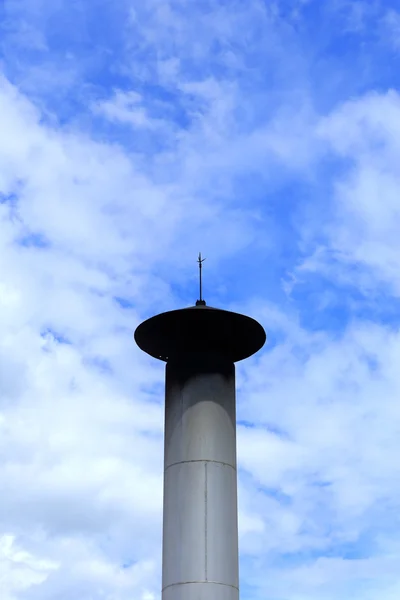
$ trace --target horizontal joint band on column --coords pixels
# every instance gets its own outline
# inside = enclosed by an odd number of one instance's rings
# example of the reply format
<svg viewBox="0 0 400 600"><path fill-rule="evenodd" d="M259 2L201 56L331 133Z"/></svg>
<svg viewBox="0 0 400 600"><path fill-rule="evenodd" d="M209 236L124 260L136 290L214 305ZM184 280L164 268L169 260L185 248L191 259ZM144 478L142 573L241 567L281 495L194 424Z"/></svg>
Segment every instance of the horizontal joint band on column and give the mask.
<svg viewBox="0 0 400 600"><path fill-rule="evenodd" d="M198 580L196 581L191 581L181 582L170 584L162 588L162 592L163 592L169 588L177 586L185 585L200 584L210 584L223 586L235 589L235 590L239 591L239 587L231 584L228 584L220 582L207 580Z"/></svg>
<svg viewBox="0 0 400 600"><path fill-rule="evenodd" d="M203 464L212 463L218 464L229 467L236 471L236 467L228 463L221 461L206 459L199 459L195 460L178 461L170 464L164 468L164 472L168 470L171 467L182 464L191 463L205 463Z"/></svg>

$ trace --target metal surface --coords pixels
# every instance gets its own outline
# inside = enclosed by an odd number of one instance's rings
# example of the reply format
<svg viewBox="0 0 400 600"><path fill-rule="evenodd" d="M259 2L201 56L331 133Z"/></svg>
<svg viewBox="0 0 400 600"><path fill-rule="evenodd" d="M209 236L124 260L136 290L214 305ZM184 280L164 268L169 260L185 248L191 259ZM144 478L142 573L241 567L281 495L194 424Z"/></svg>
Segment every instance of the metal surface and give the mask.
<svg viewBox="0 0 400 600"><path fill-rule="evenodd" d="M212 352L220 354L233 362L242 360L257 352L265 343L266 335L262 326L252 318L232 312L199 305L194 307L166 312L153 317L143 322L135 331L135 340L140 348L155 358L166 361L174 357L192 352Z"/></svg>
<svg viewBox="0 0 400 600"><path fill-rule="evenodd" d="M196 374L196 366L189 363L183 368L179 362L167 364L166 376L164 495L163 556L163 600L226 600L238 600L238 563L237 490L236 455L235 378L233 363L224 362L216 368L210 360L202 363L202 374Z"/></svg>

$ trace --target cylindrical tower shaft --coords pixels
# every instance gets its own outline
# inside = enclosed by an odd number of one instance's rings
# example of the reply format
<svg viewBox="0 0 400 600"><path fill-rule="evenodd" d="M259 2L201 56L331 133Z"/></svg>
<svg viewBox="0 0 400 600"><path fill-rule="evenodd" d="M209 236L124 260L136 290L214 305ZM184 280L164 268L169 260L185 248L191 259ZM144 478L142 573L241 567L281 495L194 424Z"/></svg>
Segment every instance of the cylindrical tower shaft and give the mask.
<svg viewBox="0 0 400 600"><path fill-rule="evenodd" d="M239 599L236 448L235 387L235 370L233 362L219 357L198 354L168 362L166 371L164 497L163 555L162 600L235 600Z"/></svg>

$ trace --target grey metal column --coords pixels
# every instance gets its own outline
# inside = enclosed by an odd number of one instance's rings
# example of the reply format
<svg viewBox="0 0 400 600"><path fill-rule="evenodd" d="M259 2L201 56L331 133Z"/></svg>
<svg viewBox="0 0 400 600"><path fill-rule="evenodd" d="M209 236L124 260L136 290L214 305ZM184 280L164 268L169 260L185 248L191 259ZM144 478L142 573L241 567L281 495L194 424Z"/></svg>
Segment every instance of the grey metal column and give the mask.
<svg viewBox="0 0 400 600"><path fill-rule="evenodd" d="M237 600L239 596L238 585L238 552L235 394L235 372L233 363L219 359L207 360L207 356L197 355L183 365L181 361L167 365L166 377L164 506L163 553L163 600L193 600L197 599L218 600Z"/></svg>
<svg viewBox="0 0 400 600"><path fill-rule="evenodd" d="M246 316L205 306L202 300L194 307L160 314L140 324L135 333L135 338L140 348L154 357L167 362L166 371L163 549L162 600L239 600L236 447L235 362L251 356L262 347L266 338L264 330L260 324Z"/></svg>

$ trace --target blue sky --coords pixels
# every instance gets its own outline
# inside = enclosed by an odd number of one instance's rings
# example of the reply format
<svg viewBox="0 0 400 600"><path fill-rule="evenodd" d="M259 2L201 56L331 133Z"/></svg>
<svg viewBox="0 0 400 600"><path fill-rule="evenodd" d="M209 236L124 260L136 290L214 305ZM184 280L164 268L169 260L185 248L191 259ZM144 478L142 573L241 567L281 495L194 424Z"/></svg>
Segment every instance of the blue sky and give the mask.
<svg viewBox="0 0 400 600"><path fill-rule="evenodd" d="M204 294L210 305L246 312L260 320L269 334L264 350L237 367L241 597L245 600L395 600L399 599L400 537L400 475L397 457L400 450L400 274L400 174L400 10L391 0L190 0L90 0L84 3L61 0L3 0L0 4L0 487L0 597L5 600L129 600L155 600L160 588L163 418L163 367L136 349L132 333L140 321L156 312L193 304L198 295L196 258L200 249L205 257Z"/></svg>

